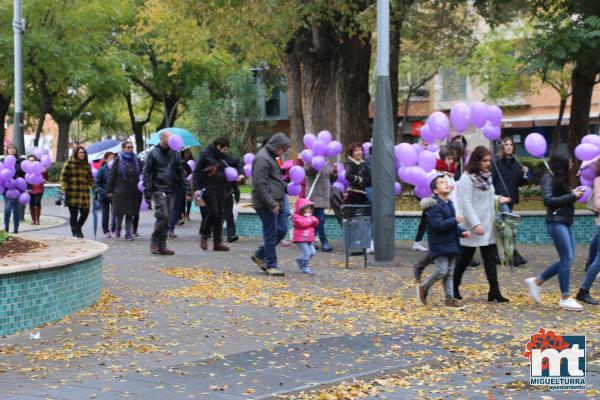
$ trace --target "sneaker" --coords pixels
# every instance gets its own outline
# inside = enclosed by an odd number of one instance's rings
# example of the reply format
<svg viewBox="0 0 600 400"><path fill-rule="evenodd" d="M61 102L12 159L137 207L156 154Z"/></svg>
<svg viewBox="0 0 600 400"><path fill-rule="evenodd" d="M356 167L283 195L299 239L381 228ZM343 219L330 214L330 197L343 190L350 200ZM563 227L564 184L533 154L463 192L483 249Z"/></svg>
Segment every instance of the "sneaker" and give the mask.
<svg viewBox="0 0 600 400"><path fill-rule="evenodd" d="M121 237L121 233L120 229L118 229L115 231L115 235L114 235L116 238L120 238Z"/></svg>
<svg viewBox="0 0 600 400"><path fill-rule="evenodd" d="M580 304L574 299L570 297L568 299L564 300L561 299L559 302L559 306L563 309L569 311L583 311L583 306Z"/></svg>
<svg viewBox="0 0 600 400"><path fill-rule="evenodd" d="M170 230L168 233L168 237L171 238L175 238L179 237L173 232L175 231Z"/></svg>
<svg viewBox="0 0 600 400"><path fill-rule="evenodd" d="M333 248L327 243L323 243L321 247L321 251L326 252L332 252L333 250Z"/></svg>
<svg viewBox="0 0 600 400"><path fill-rule="evenodd" d="M309 268L311 267L306 266L305 268L301 269L301 273L303 274L314 275L314 271Z"/></svg>
<svg viewBox="0 0 600 400"><path fill-rule="evenodd" d="M264 259L259 257L255 255L254 254L251 258L254 263L258 266L265 272L266 272L265 263Z"/></svg>
<svg viewBox="0 0 600 400"><path fill-rule="evenodd" d="M416 289L417 297L421 305L427 305L427 291L419 284Z"/></svg>
<svg viewBox="0 0 600 400"><path fill-rule="evenodd" d="M424 246L422 241L418 241L420 242L414 242L412 248L415 251L424 252L428 252L428 249Z"/></svg>
<svg viewBox="0 0 600 400"><path fill-rule="evenodd" d="M301 272L304 268L303 261L302 259L297 259L295 260L298 267Z"/></svg>
<svg viewBox="0 0 600 400"><path fill-rule="evenodd" d="M111 238L112 236L110 232L106 232L108 233L104 233L104 237L107 238Z"/></svg>
<svg viewBox="0 0 600 400"><path fill-rule="evenodd" d="M132 234L134 237L139 237L139 233L137 231L133 231Z"/></svg>
<svg viewBox="0 0 600 400"><path fill-rule="evenodd" d="M272 276L284 276L284 272L279 269L280 268L274 267L265 267L267 268L263 270L269 275Z"/></svg>
<svg viewBox="0 0 600 400"><path fill-rule="evenodd" d="M529 292L529 294L535 302L539 303L541 302L540 298L540 294L542 290L542 288L535 283L535 279L536 278L532 277L524 280L524 283L527 288Z"/></svg>
<svg viewBox="0 0 600 400"><path fill-rule="evenodd" d="M446 298L445 303L445 307L455 309L463 309L464 307L464 305L460 304L458 300L453 298Z"/></svg>
<svg viewBox="0 0 600 400"><path fill-rule="evenodd" d="M231 243L235 242L239 240L239 238L236 234L236 236L231 236L227 238L227 242L230 243Z"/></svg>
<svg viewBox="0 0 600 400"><path fill-rule="evenodd" d="M132 241L134 240L132 234L128 233L126 233L125 236L125 240L128 241Z"/></svg>

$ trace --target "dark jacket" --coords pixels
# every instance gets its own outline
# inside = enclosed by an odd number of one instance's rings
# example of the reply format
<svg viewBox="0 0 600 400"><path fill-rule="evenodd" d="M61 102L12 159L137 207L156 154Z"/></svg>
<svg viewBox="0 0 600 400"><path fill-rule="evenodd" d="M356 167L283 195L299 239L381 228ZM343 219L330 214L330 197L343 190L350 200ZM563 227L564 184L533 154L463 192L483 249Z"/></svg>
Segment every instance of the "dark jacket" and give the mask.
<svg viewBox="0 0 600 400"><path fill-rule="evenodd" d="M540 184L543 198L543 202L547 209L545 221L549 223L558 223L567 225L571 225L573 222L574 210L574 203L577 199L576 195L571 191L567 191L553 187L553 178L547 171L543 176Z"/></svg>
<svg viewBox="0 0 600 400"><path fill-rule="evenodd" d="M100 201L110 201L107 195L106 186L107 186L110 174L107 163L104 163L98 171L96 179L97 190L99 197Z"/></svg>
<svg viewBox="0 0 600 400"><path fill-rule="evenodd" d="M196 190L199 188L212 189L223 189L228 183L225 173L225 168L228 166L226 162L226 155L219 151L214 145L210 145L199 157L196 169L193 175L193 185ZM206 174L206 169L217 165L217 171L211 175Z"/></svg>
<svg viewBox="0 0 600 400"><path fill-rule="evenodd" d="M350 157L349 156L345 164L345 175L346 179L349 183L350 189L362 191L367 187L371 187L371 181L370 170L366 168L364 159L362 162L358 162Z"/></svg>
<svg viewBox="0 0 600 400"><path fill-rule="evenodd" d="M252 204L254 208L262 208L273 209L278 206L283 210L286 185L282 178L282 171L276 159L275 151L277 148L290 146L290 140L284 133L277 133L270 138L264 146L259 149L254 159L252 166Z"/></svg>
<svg viewBox="0 0 600 400"><path fill-rule="evenodd" d="M522 166L513 156L506 156L495 161L495 167L493 171L493 181L496 192L497 195L506 196L512 198L512 204L519 204L519 194L518 187L528 183L528 178L525 177L522 171Z"/></svg>
<svg viewBox="0 0 600 400"><path fill-rule="evenodd" d="M179 153L170 149L162 149L160 145L156 145L149 153L146 159L143 171L144 183L144 197L149 200L152 194L158 192L173 193L175 185L179 185L183 188L186 195L190 195L190 191L186 176L185 168L182 165Z"/></svg>
<svg viewBox="0 0 600 400"><path fill-rule="evenodd" d="M112 193L112 207L114 212L118 215L135 215L139 213L142 195L137 187L139 179L139 174L133 163L127 163L125 169L125 179L121 172L120 159L116 158L112 167L106 189L106 193Z"/></svg>
<svg viewBox="0 0 600 400"><path fill-rule="evenodd" d="M436 203L426 210L427 222L426 230L427 229L429 248L429 255L433 258L440 256L456 255L460 253L460 236L465 230L459 226L456 217L454 206L451 200L445 202L435 195L433 198L426 200Z"/></svg>

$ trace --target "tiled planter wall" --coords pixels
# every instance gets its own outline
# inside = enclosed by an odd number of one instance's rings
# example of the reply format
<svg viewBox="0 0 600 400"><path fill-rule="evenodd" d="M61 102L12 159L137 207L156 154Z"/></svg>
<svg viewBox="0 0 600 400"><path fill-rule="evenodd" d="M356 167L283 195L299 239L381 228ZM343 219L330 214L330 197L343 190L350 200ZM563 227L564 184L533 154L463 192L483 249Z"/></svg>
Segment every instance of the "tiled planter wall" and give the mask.
<svg viewBox="0 0 600 400"><path fill-rule="evenodd" d="M102 274L102 255L88 260L58 267L26 271L0 275L0 335L6 335L38 326L44 323L59 320L64 316L89 306L99 299L101 294Z"/></svg>

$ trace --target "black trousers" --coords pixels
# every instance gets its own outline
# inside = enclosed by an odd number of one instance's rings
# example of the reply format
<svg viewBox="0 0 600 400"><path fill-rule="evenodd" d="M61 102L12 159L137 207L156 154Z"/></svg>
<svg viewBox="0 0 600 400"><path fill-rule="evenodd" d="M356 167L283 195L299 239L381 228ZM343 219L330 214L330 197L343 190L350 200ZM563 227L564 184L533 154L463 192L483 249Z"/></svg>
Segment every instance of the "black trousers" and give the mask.
<svg viewBox="0 0 600 400"><path fill-rule="evenodd" d="M138 213L133 216L133 232L136 233L138 229L140 217L139 213ZM144 201L146 200L141 200Z"/></svg>
<svg viewBox="0 0 600 400"><path fill-rule="evenodd" d="M76 231L81 230L82 226L84 225L87 218L89 214L89 208L83 208L71 206L68 206L69 211L70 215L70 223L71 229Z"/></svg>
<svg viewBox="0 0 600 400"><path fill-rule="evenodd" d="M487 279L490 287L490 291L494 291L499 290L496 255L497 253L497 249L495 244L491 244L487 246L481 246L479 247L482 258ZM464 273L472 259L476 249L476 247L469 247L461 246L461 252L457 259L454 271L454 282L455 294L459 287Z"/></svg>
<svg viewBox="0 0 600 400"><path fill-rule="evenodd" d="M200 231L200 234L204 236L210 236L212 232L214 242L222 242L222 228L224 216L225 190L218 188L211 188L206 190L204 196L204 200L206 204L206 209L207 213L206 218L203 219Z"/></svg>
<svg viewBox="0 0 600 400"><path fill-rule="evenodd" d="M226 222L227 236L228 238L232 238L236 236L236 229L233 211L234 203L234 197L233 193L228 196L226 196L224 206L224 217Z"/></svg>
<svg viewBox="0 0 600 400"><path fill-rule="evenodd" d="M415 237L415 241L418 242L422 241L424 237L426 229L426 213L424 210L421 215L420 222L418 226L418 228L417 233Z"/></svg>

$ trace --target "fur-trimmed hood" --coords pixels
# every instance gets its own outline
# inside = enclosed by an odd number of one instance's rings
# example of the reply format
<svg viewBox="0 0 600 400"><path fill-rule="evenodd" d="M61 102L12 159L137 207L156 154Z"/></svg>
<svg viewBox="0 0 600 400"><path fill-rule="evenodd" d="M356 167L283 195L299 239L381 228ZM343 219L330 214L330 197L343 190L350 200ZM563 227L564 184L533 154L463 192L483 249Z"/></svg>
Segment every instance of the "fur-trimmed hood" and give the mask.
<svg viewBox="0 0 600 400"><path fill-rule="evenodd" d="M420 205L421 209L426 210L436 205L436 200L432 197L427 197L420 200Z"/></svg>

